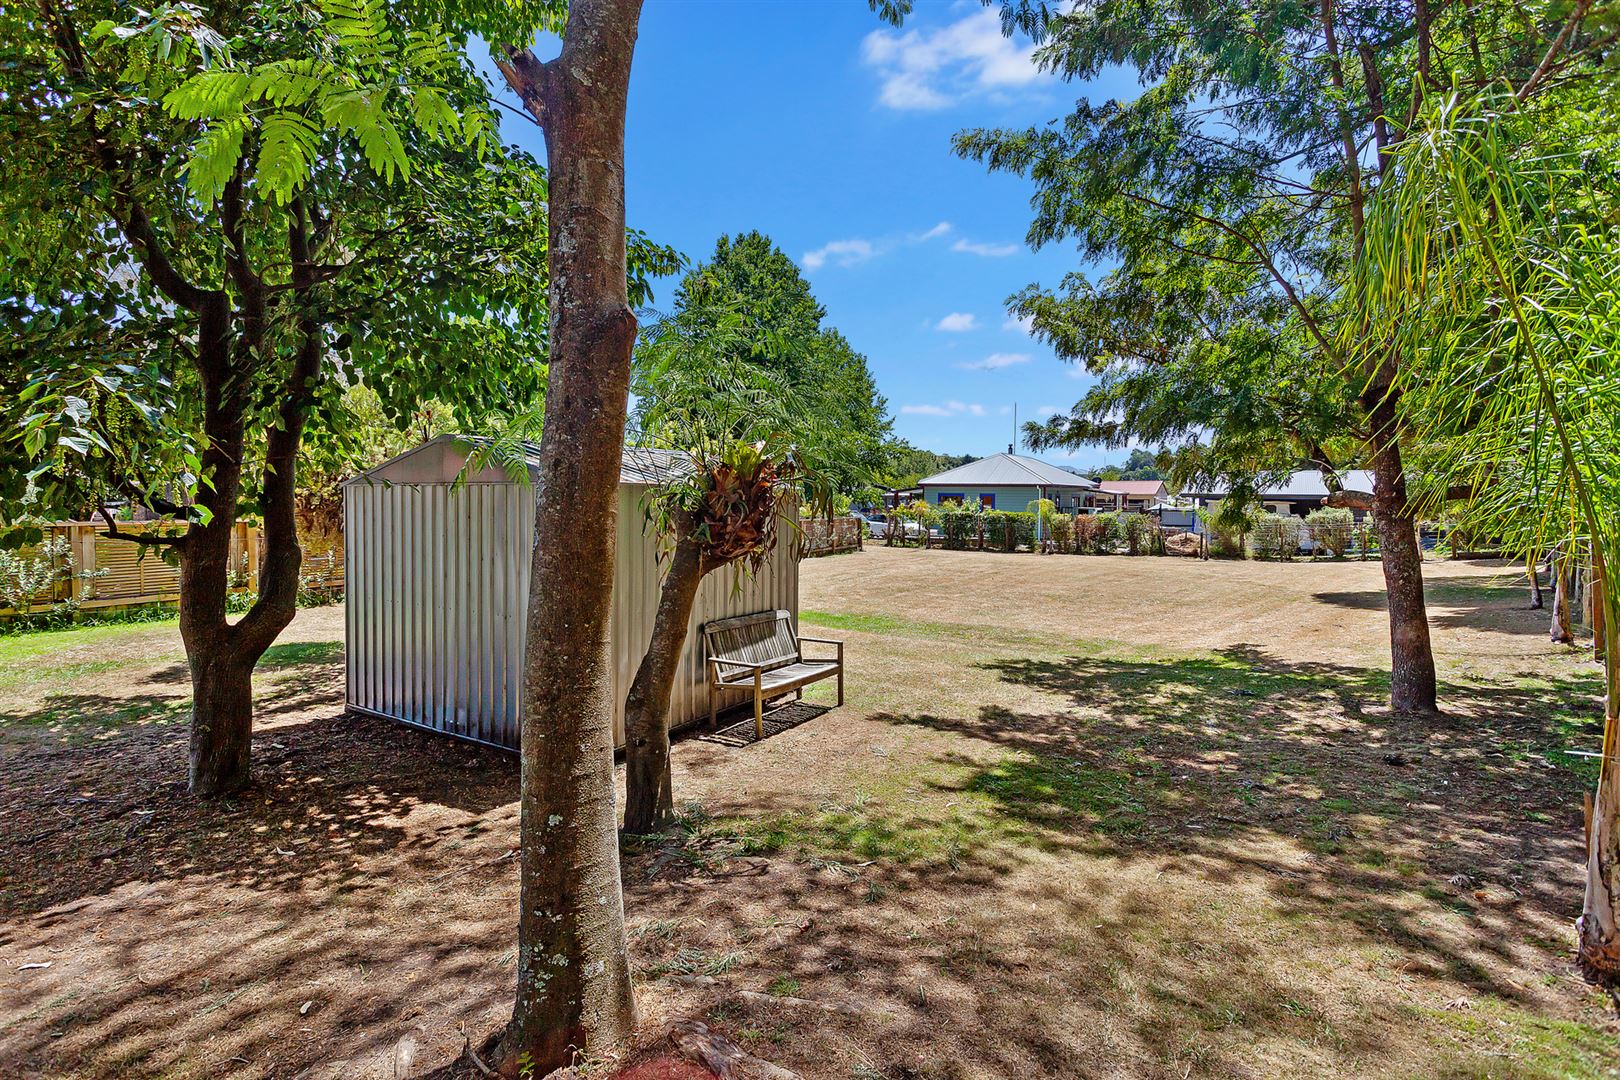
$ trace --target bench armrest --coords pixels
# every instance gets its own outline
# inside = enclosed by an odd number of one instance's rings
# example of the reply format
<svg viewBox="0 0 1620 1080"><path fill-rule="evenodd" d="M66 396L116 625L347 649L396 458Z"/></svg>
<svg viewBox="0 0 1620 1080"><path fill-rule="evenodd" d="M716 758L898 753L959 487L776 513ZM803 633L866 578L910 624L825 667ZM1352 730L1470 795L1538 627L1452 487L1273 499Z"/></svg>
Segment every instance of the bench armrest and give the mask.
<svg viewBox="0 0 1620 1080"><path fill-rule="evenodd" d="M836 661L841 667L843 659L844 642L840 640L801 636L797 639L802 643L809 642L836 646ZM801 660L807 659L802 656L803 650L801 646Z"/></svg>
<svg viewBox="0 0 1620 1080"><path fill-rule="evenodd" d="M708 663L716 667L721 666L740 668L753 673L757 675L763 671L765 665L734 660L718 657L708 657ZM717 679L722 674L716 670L715 674Z"/></svg>

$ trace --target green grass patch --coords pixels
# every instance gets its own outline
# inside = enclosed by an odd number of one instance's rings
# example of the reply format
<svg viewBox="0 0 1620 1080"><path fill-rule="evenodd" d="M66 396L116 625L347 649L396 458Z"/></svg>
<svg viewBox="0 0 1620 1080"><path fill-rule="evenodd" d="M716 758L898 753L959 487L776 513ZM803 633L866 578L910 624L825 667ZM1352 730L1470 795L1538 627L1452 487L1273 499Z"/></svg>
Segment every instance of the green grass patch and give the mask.
<svg viewBox="0 0 1620 1080"><path fill-rule="evenodd" d="M258 667L270 669L315 664L334 663L343 659L344 645L342 641L317 641L313 642L291 642L272 645L262 656Z"/></svg>
<svg viewBox="0 0 1620 1080"><path fill-rule="evenodd" d="M1454 1080L1512 1077L1516 1080L1572 1080L1576 1078L1616 1076L1616 1052L1613 1036L1584 1023L1536 1015L1494 998L1479 998L1467 1009L1416 1009L1421 1016L1466 1038L1471 1044L1499 1047L1498 1051L1488 1056L1464 1051L1451 1060L1440 1064L1432 1075Z"/></svg>
<svg viewBox="0 0 1620 1080"><path fill-rule="evenodd" d="M926 776L910 775L909 782L949 796L949 806L917 805L915 796L897 788L881 797L859 792L844 803L760 816L706 817L699 808L689 807L680 820L684 841L692 850L712 854L717 841L732 855L790 854L834 870L849 870L852 864L882 862L908 866L958 866L966 860L998 851L1012 855L1018 848L1046 850L1078 843L1112 847L1114 839L1139 835L1146 825L1149 798L1159 789L1159 781L1122 771L1018 752L987 765L943 765ZM869 902L883 898L879 891Z"/></svg>
<svg viewBox="0 0 1620 1080"><path fill-rule="evenodd" d="M986 795L1001 813L1043 828L1067 831L1078 825L1113 837L1139 834L1146 820L1147 806L1140 796L1151 785L1129 774L1056 758L1012 755L970 778L966 790Z"/></svg>

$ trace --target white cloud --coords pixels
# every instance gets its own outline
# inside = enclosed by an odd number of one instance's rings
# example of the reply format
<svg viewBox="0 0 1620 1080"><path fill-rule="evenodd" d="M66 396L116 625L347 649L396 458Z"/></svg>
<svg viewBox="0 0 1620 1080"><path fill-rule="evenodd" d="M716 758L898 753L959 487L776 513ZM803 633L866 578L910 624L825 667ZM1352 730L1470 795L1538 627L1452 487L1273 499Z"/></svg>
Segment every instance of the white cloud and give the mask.
<svg viewBox="0 0 1620 1080"><path fill-rule="evenodd" d="M1056 415L1062 411L1058 407L1050 405L1043 405L1038 408L1037 415L1044 418Z"/></svg>
<svg viewBox="0 0 1620 1080"><path fill-rule="evenodd" d="M981 360L957 365L965 370L996 370L1029 362L1031 358L1029 354L1021 353L994 353Z"/></svg>
<svg viewBox="0 0 1620 1080"><path fill-rule="evenodd" d="M830 260L843 267L850 267L866 261L878 253L874 243L864 239L855 238L830 242L819 248L805 253L801 260L806 268L812 270L819 269Z"/></svg>
<svg viewBox="0 0 1620 1080"><path fill-rule="evenodd" d="M1043 77L1033 60L1034 46L1004 37L999 16L994 10L981 10L940 28L901 30L876 30L866 36L861 46L861 60L877 71L881 81L879 100L883 106L903 110L937 110L969 97L1004 93L1008 90L1026 87Z"/></svg>
<svg viewBox="0 0 1620 1080"><path fill-rule="evenodd" d="M833 241L801 255L801 263L808 270L818 270L830 263L846 268L857 265L901 247L921 244L946 236L955 230L949 221L942 221L922 232L888 235L874 240L858 237Z"/></svg>
<svg viewBox="0 0 1620 1080"><path fill-rule="evenodd" d="M1015 254L1019 249L1019 245L1015 243L1006 243L1002 244L971 242L965 239L959 239L951 246L954 251L988 257L1005 257Z"/></svg>
<svg viewBox="0 0 1620 1080"><path fill-rule="evenodd" d="M1029 336L1033 336L1033 316L1028 316L1017 318L1009 316L1002 324L1001 328L1005 331L1017 331Z"/></svg>
<svg viewBox="0 0 1620 1080"><path fill-rule="evenodd" d="M940 319L935 328L939 331L957 333L975 330L978 326L976 316L971 313L952 312Z"/></svg>
<svg viewBox="0 0 1620 1080"><path fill-rule="evenodd" d="M941 404L908 404L900 407L901 414L941 417L948 417L966 415L981 417L986 414L983 405L976 403L965 403L954 399Z"/></svg>

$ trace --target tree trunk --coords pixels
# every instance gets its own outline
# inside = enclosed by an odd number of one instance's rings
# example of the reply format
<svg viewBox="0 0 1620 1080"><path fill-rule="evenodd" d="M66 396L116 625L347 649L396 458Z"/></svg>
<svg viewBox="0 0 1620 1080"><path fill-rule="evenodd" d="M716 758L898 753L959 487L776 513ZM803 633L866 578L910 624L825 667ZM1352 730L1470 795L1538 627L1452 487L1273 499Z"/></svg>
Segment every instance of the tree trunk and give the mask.
<svg viewBox="0 0 1620 1080"><path fill-rule="evenodd" d="M613 702L608 630L615 550L617 498L636 319L628 306L624 201L624 132L630 70L641 0L576 0L570 6L560 57L543 65L525 48L499 49L500 69L544 129L548 152L551 348L545 415L539 455L536 535L528 612L521 745L520 882L516 1001L498 1053L502 1071L515 1075L522 1054L537 1077L572 1063L577 1051L610 1058L626 1046L635 1024L624 923L613 777Z"/></svg>
<svg viewBox="0 0 1620 1080"><path fill-rule="evenodd" d="M199 486L197 504L207 512L207 520L193 520L180 547L179 625L193 685L188 784L194 794L213 797L233 793L248 784L252 714L250 662L245 670L238 659L226 613L230 569L230 547L236 519L244 445L244 385L231 371L231 311L225 293L219 292L199 313L198 373L202 391L204 448L200 456L200 475L208 482Z"/></svg>
<svg viewBox="0 0 1620 1080"><path fill-rule="evenodd" d="M625 709L626 751L626 791L624 832L642 836L662 829L673 816L668 713L673 683L678 673L697 592L711 566L706 565L700 541L683 528L662 586L651 639L628 693Z"/></svg>
<svg viewBox="0 0 1620 1080"><path fill-rule="evenodd" d="M1570 601L1570 588L1569 561L1567 555L1560 551L1554 554L1552 561L1552 574L1554 589L1554 596L1549 634L1552 642L1563 644L1573 644L1573 634Z"/></svg>
<svg viewBox="0 0 1620 1080"><path fill-rule="evenodd" d="M1579 965L1584 976L1613 995L1620 994L1620 759L1620 663L1620 627L1616 626L1610 610L1593 621L1601 621L1605 658L1605 723L1601 751L1599 779L1588 824L1588 868L1583 913L1577 923ZM1606 576L1599 561L1594 581L1606 592Z"/></svg>
<svg viewBox="0 0 1620 1080"><path fill-rule="evenodd" d="M1393 437L1379 439L1373 463L1375 476L1374 517L1380 540L1380 553L1386 589L1391 639L1391 707L1398 711L1428 713L1437 711L1437 683L1423 588L1422 561L1415 520L1408 505L1400 449ZM1375 427L1386 432L1394 429L1390 423L1380 423L1375 411Z"/></svg>
<svg viewBox="0 0 1620 1080"><path fill-rule="evenodd" d="M1542 610L1544 602L1540 579L1539 561L1534 554L1527 559L1527 571L1529 580L1530 596L1530 602L1529 606L1531 610Z"/></svg>
<svg viewBox="0 0 1620 1080"><path fill-rule="evenodd" d="M202 472L209 480L197 502L209 512L209 520L192 523L181 546L180 627L194 686L188 779L193 794L218 797L240 790L249 782L252 721L251 674L257 662L295 615L302 556L296 533L295 502L297 458L311 390L318 377L323 345L321 329L306 296L314 281L303 200L295 200L289 210L288 252L293 266L293 285L299 293L299 348L282 389L278 424L267 427L261 503L265 532L264 559L255 605L234 626L227 621L231 541L236 523L244 455L248 379L243 369L265 351L264 289L238 253L230 265L240 293L240 328L233 342L229 330L231 314L223 291L201 312L198 363L207 447L201 457Z"/></svg>

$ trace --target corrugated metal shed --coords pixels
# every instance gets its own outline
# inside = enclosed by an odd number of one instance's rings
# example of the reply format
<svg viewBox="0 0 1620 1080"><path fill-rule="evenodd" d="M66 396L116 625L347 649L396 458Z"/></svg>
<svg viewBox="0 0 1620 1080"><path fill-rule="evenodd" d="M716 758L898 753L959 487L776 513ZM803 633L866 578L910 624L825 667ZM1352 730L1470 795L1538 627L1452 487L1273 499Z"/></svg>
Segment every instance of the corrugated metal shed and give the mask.
<svg viewBox="0 0 1620 1080"><path fill-rule="evenodd" d="M520 728L522 671L533 527L535 487L515 482L497 467L483 470L454 485L476 440L443 435L345 483L347 702L352 709L483 743L517 749ZM651 484L687 466L682 454L627 448L619 492L619 531L610 633L615 682L615 741L623 743L623 701L651 635L660 585L656 538L647 527L643 501ZM701 586L673 695L669 720L676 725L708 714L700 625L714 619L772 609L798 610L798 564L794 545L786 535L758 574L738 577L724 570L711 575Z"/></svg>
<svg viewBox="0 0 1620 1080"><path fill-rule="evenodd" d="M920 480L919 486L948 486L979 487L1033 485L1088 489L1097 488L1095 481L1030 457L1002 452Z"/></svg>

